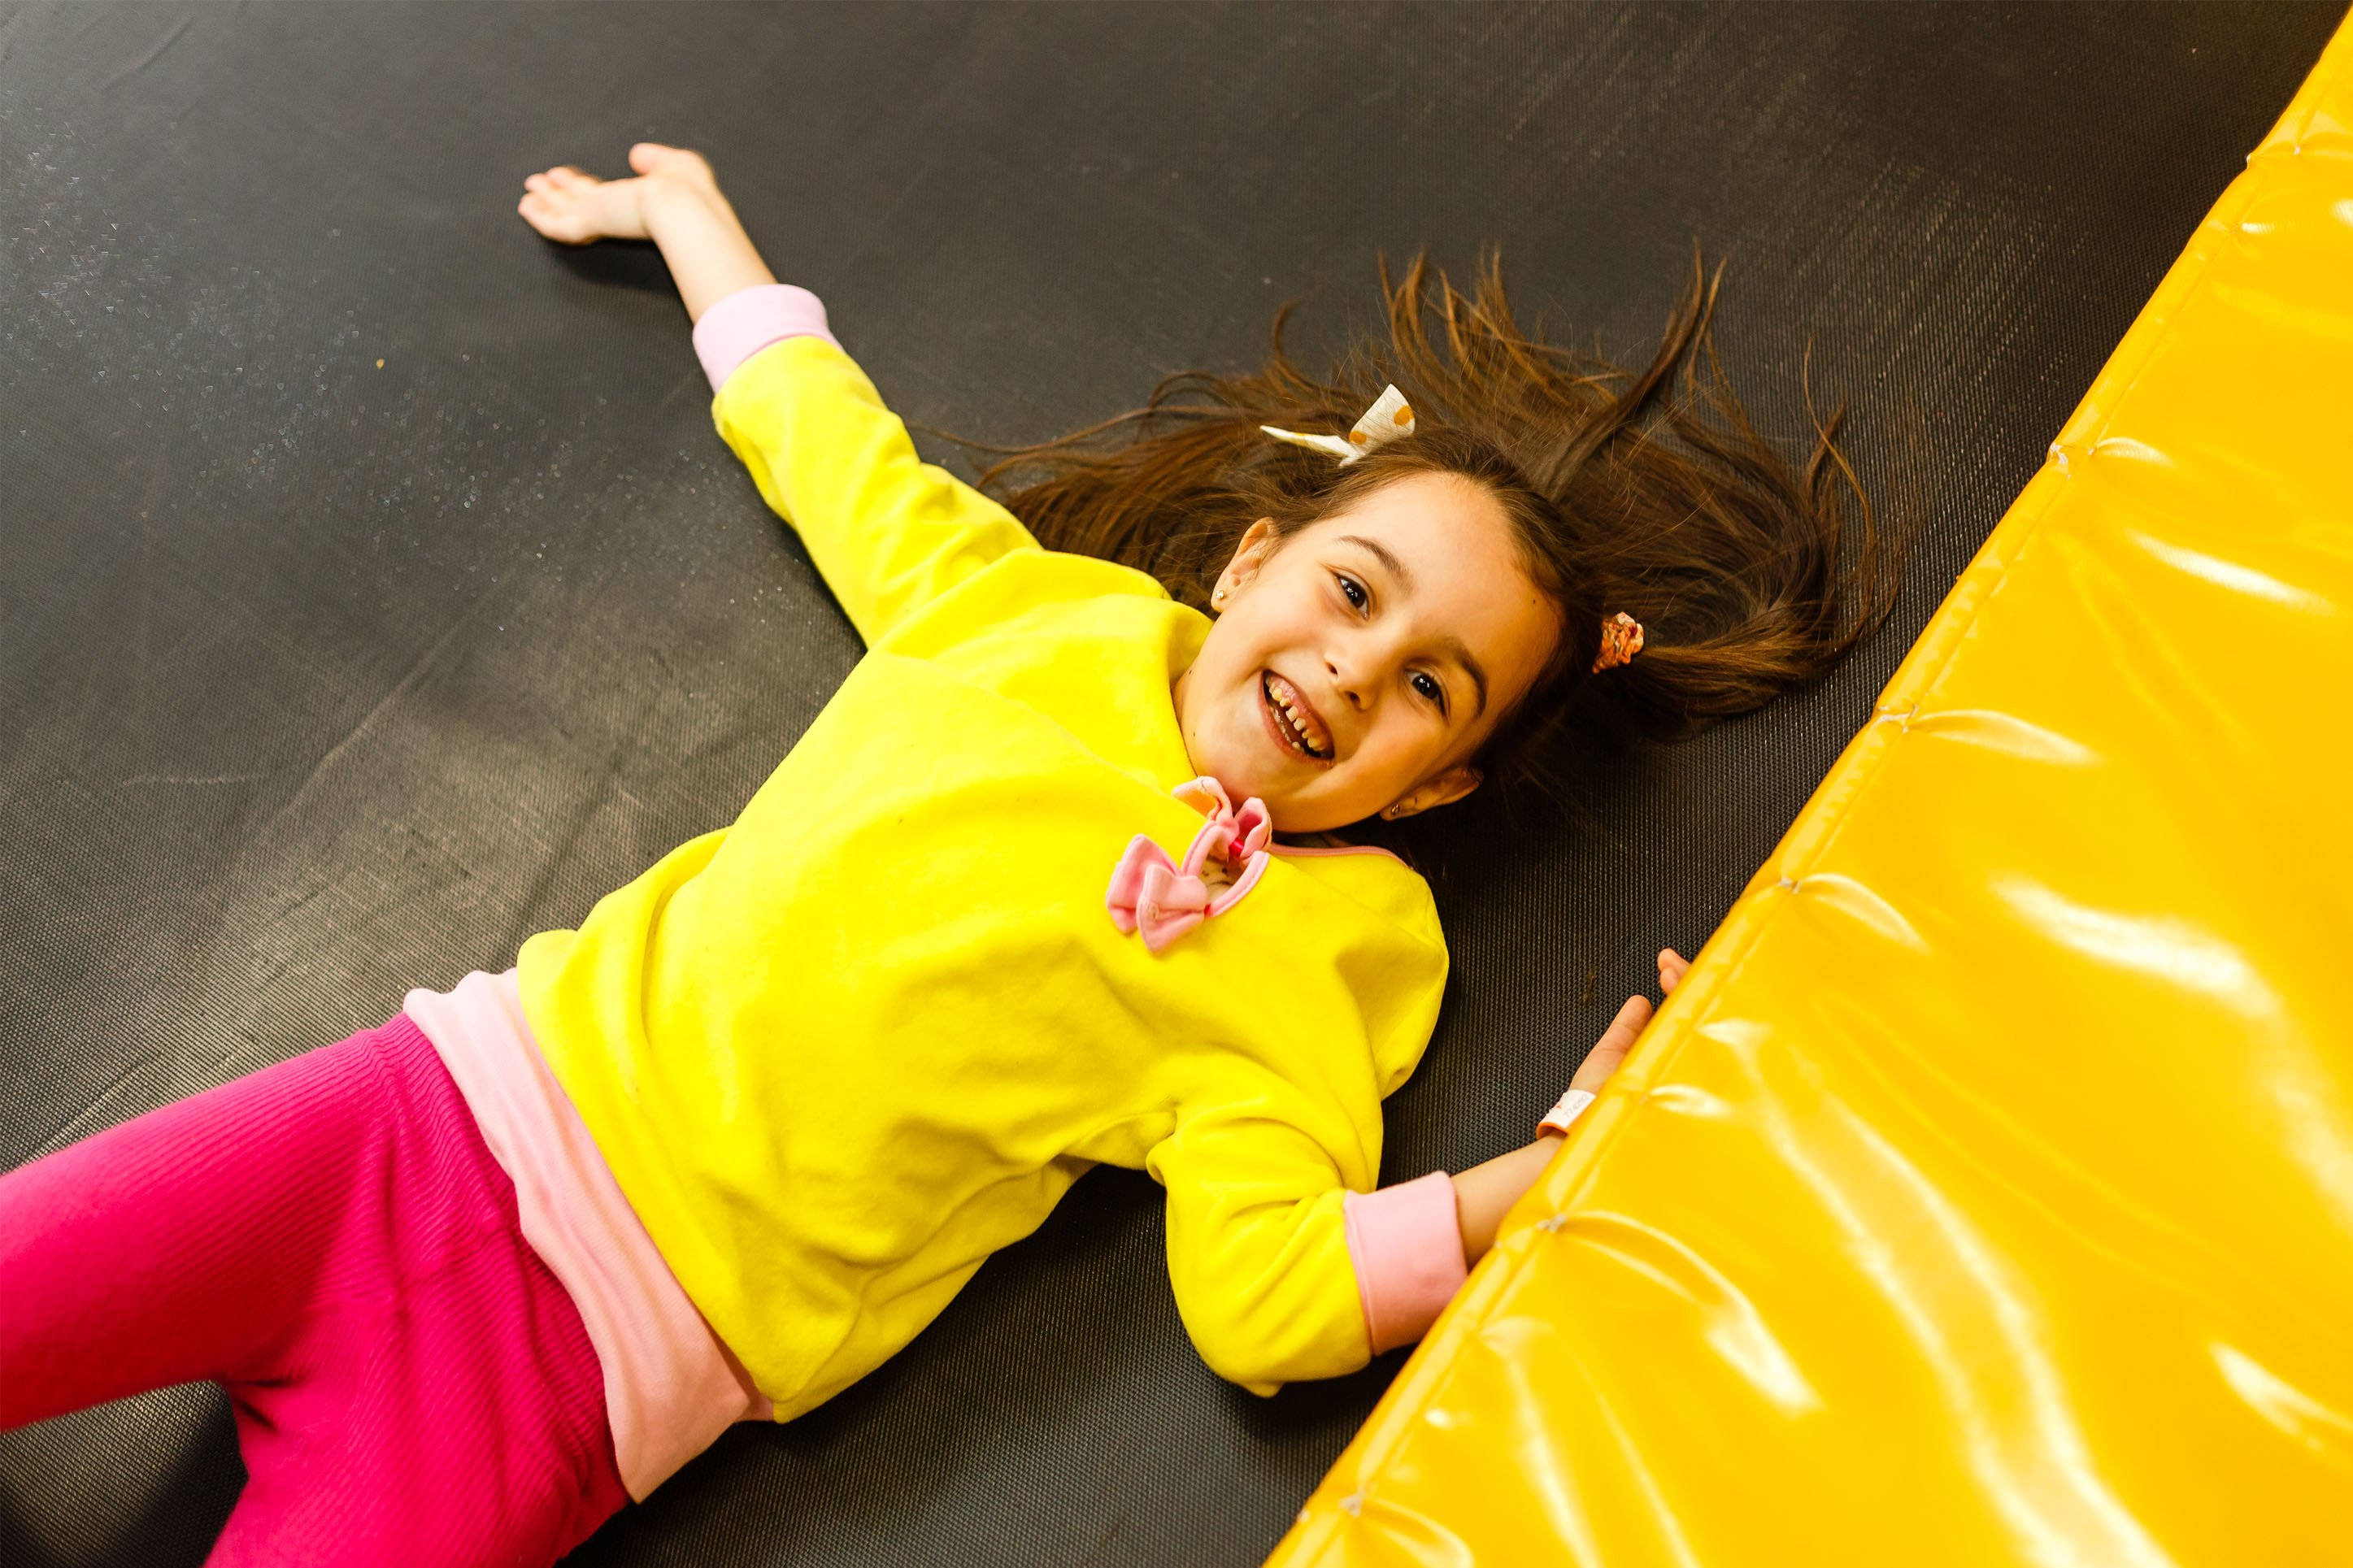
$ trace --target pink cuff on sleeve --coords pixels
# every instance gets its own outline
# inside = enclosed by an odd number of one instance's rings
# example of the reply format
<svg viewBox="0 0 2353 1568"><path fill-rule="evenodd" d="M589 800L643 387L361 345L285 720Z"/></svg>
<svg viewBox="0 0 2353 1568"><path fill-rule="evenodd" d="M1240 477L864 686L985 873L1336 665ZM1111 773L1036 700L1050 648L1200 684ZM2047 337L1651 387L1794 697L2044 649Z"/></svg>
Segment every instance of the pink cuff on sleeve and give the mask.
<svg viewBox="0 0 2353 1568"><path fill-rule="evenodd" d="M1355 1270L1374 1353L1419 1341L1466 1279L1459 1216L1451 1176L1437 1172L1368 1194L1349 1193L1344 1200L1345 1238Z"/></svg>
<svg viewBox="0 0 2353 1568"><path fill-rule="evenodd" d="M696 324L692 333L695 349L715 394L745 360L774 342L795 336L816 336L840 346L829 331L823 303L812 291L796 286L775 284L745 288L726 296L712 306Z"/></svg>

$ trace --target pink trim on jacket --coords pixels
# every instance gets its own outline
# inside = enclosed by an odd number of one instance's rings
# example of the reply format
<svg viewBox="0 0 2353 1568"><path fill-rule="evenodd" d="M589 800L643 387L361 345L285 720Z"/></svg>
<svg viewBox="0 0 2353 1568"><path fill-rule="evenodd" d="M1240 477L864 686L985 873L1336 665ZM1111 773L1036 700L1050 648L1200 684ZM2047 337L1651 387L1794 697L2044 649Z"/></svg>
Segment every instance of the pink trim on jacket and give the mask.
<svg viewBox="0 0 2353 1568"><path fill-rule="evenodd" d="M1349 1193L1343 1202L1346 1243L1356 1273L1374 1353L1419 1341L1466 1279L1459 1215L1452 1181L1445 1172L1437 1172L1368 1194Z"/></svg>
<svg viewBox="0 0 2353 1568"><path fill-rule="evenodd" d="M470 974L448 994L412 990L403 1008L440 1056L475 1118L490 1152L515 1185L522 1233L570 1295L580 1314L603 1373L607 1411L621 1480L638 1501L739 1420L769 1417L772 1408L690 1300L621 1192L590 1132L544 1061L524 1021L514 972Z"/></svg>
<svg viewBox="0 0 2353 1568"><path fill-rule="evenodd" d="M693 328L693 344L715 395L740 365L762 349L791 336L815 336L841 346L830 331L824 306L817 295L797 286L772 284L747 288L729 294L710 307Z"/></svg>
<svg viewBox="0 0 2353 1568"><path fill-rule="evenodd" d="M1368 855L1388 858L1401 865L1408 864L1394 852L1379 846L1366 845L1347 845L1326 847L1313 847L1270 844L1268 847L1274 854L1287 858L1320 858Z"/></svg>

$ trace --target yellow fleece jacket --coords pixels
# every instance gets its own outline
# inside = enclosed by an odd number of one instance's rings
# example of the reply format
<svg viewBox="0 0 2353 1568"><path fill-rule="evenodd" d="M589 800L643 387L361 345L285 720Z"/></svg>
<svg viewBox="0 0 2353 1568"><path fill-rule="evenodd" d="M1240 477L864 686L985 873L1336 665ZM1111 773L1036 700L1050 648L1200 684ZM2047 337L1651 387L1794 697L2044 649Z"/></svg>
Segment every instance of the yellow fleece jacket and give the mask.
<svg viewBox="0 0 2353 1568"><path fill-rule="evenodd" d="M527 1021L636 1211L692 1300L786 1420L826 1400L912 1340L994 1251L1032 1232L1074 1180L1097 1161L1146 1170L1166 1188L1168 1268L1183 1322L1214 1371L1258 1389L1358 1368L1370 1349L1344 1232L1342 1195L1377 1184L1384 1098L1410 1074L1433 1027L1448 960L1427 885L1398 860L1376 851L1279 853L1243 900L1156 955L1111 921L1104 898L1114 865L1138 832L1179 858L1203 819L1170 792L1191 776L1170 693L1208 626L1142 573L1041 548L1009 512L919 458L856 363L826 339L798 336L765 348L733 373L714 402L715 421L772 507L795 528L871 650L732 826L694 839L597 904L579 928L532 937L518 960Z"/></svg>

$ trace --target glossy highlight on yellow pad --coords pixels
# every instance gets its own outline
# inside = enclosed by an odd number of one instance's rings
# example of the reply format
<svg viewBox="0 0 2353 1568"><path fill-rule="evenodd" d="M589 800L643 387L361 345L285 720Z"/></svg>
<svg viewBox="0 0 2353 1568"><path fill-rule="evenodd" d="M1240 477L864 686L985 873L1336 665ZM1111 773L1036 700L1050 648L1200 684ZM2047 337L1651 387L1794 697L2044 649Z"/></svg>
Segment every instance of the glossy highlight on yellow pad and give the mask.
<svg viewBox="0 0 2353 1568"><path fill-rule="evenodd" d="M1630 1059L1275 1552L1282 1568L1427 1564L2242 1564L2353 1561L2353 1000L2343 976L2353 869L2353 55L2348 26L2205 221L1839 762Z"/></svg>

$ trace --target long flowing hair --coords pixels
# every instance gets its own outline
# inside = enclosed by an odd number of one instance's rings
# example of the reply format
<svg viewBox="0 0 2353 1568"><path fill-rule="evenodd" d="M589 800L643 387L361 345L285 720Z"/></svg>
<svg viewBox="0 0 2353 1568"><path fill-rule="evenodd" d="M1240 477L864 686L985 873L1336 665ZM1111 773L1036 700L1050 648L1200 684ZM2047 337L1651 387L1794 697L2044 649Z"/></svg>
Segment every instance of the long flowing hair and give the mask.
<svg viewBox="0 0 2353 1568"><path fill-rule="evenodd" d="M997 453L980 479L1050 548L1107 558L1153 574L1178 599L1207 611L1210 590L1247 528L1263 517L1286 534L1406 474L1441 470L1472 479L1501 502L1531 578L1561 608L1564 630L1546 668L1475 759L1493 784L1573 799L1579 776L1630 736L1678 740L1821 676L1886 614L1894 577L1867 498L1836 440L1839 418L1814 419L1810 457L1795 466L1756 430L1725 381L1709 336L1719 281L1694 259L1693 274L1649 363L1632 372L1519 327L1493 258L1482 262L1468 294L1419 258L1397 277L1381 266L1387 334L1361 339L1325 376L1308 374L1284 347L1285 307L1261 370L1229 376L1192 371L1166 377L1142 407L1054 440ZM1260 426L1343 433L1387 383L1398 385L1416 412L1417 430L1351 464L1268 438ZM1593 672L1604 617L1621 610L1643 624L1643 650L1627 665Z"/></svg>

